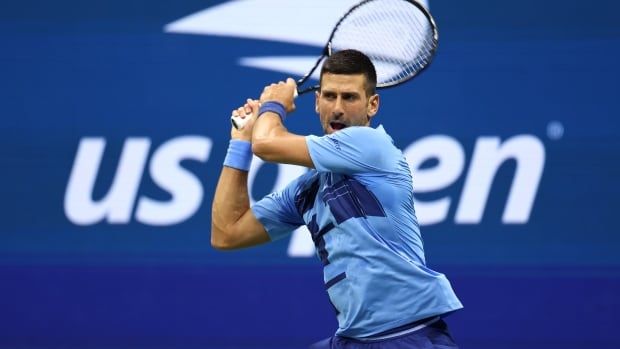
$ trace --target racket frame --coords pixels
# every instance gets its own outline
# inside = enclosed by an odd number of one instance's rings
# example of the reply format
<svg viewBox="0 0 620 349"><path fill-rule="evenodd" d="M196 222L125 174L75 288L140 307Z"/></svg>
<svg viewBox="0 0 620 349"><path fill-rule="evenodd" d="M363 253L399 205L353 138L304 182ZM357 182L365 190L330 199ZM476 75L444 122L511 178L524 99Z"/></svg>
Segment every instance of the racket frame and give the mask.
<svg viewBox="0 0 620 349"><path fill-rule="evenodd" d="M300 89L301 85L308 80L318 67L321 62L327 57L331 56L332 52L332 41L340 26L345 19L352 13L369 2L378 1L381 0L364 0L349 9L339 20L334 27L325 46L321 55L317 60L311 70L297 81L298 89L297 91L299 95L312 91L318 90L320 86L316 85L309 87ZM416 0L403 0L417 7L426 18L431 27L433 34L432 40L434 44L430 52L427 64L412 74L409 74L400 79L386 83L379 83L376 87L381 89L395 86L403 83L418 75L425 70L431 63L434 57L438 47L439 35L436 23L434 19L427 8Z"/></svg>

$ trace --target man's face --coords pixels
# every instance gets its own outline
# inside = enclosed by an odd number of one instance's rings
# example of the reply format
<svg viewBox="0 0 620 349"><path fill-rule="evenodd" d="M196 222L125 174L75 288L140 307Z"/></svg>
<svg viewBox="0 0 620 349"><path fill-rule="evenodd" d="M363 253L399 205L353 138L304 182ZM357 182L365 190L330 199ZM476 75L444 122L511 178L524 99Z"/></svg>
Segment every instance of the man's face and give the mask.
<svg viewBox="0 0 620 349"><path fill-rule="evenodd" d="M346 75L326 73L322 76L321 89L316 94L316 110L319 115L325 134L329 134L350 126L369 126L370 120L377 112L379 104L379 95L367 96L365 87L366 77L362 74Z"/></svg>

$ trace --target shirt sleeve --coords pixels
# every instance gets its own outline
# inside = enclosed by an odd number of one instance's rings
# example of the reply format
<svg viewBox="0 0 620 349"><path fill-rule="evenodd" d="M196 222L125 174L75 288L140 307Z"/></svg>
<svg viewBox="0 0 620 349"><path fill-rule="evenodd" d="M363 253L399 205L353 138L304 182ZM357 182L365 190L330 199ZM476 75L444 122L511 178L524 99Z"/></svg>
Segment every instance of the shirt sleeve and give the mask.
<svg viewBox="0 0 620 349"><path fill-rule="evenodd" d="M389 166L389 156L383 156L390 153L389 147L393 147L391 140L385 132L369 127L350 127L331 134L320 137L311 135L306 137L306 140L310 155L316 170L320 172L331 172L345 174L351 174L369 172L380 172Z"/></svg>
<svg viewBox="0 0 620 349"><path fill-rule="evenodd" d="M305 176L301 176L286 186L283 190L271 193L254 204L251 208L255 216L263 225L272 241L285 237L291 233L300 226L305 224L302 216L297 209L295 203L295 195L300 182Z"/></svg>

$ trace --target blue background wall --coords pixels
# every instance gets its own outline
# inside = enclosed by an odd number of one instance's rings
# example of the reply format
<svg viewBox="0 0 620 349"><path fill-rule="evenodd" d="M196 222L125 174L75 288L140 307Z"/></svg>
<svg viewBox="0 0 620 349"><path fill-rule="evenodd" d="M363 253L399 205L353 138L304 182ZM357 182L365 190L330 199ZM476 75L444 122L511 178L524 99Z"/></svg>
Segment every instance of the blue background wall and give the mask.
<svg viewBox="0 0 620 349"><path fill-rule="evenodd" d="M211 199L228 141L228 114L247 97L257 95L264 84L287 76L282 73L239 66L241 56L316 55L316 46L217 36L164 33L165 24L219 3L193 0L180 2L126 1L89 2L64 0L55 2L27 1L0 5L0 348L301 348L333 333L337 325L323 287L320 264L316 258L290 257L288 240L238 252L222 253L209 247ZM429 4L441 30L441 49L430 70L409 84L383 91L380 121L403 149L428 136L446 135L459 142L465 154L463 171L452 184L417 196L420 203L450 198L449 214L441 222L423 227L428 265L447 274L466 308L447 319L463 348L619 348L620 237L616 222L620 152L618 89L620 74L620 5L613 1L534 1L506 2L439 0ZM480 137L498 137L503 141L525 134L537 138L544 147L546 161L528 221L510 225L501 221L517 164L509 159L497 171L481 222L465 225L454 218ZM115 178L117 166L127 139L149 139L148 156L128 218L123 223L101 220L77 225L65 210L69 180L82 140L105 139L105 151L92 195L94 201L104 198ZM167 203L173 195L154 180L149 168L157 151L173 140L190 135L212 143L206 160L184 159L180 165L197 180L204 193L195 212L176 224L153 226L135 218L140 197ZM298 100L298 112L290 120L291 131L320 134L310 97ZM251 193L256 200L273 189L277 167L263 165L256 176ZM438 166L438 161L429 160L420 171Z"/></svg>

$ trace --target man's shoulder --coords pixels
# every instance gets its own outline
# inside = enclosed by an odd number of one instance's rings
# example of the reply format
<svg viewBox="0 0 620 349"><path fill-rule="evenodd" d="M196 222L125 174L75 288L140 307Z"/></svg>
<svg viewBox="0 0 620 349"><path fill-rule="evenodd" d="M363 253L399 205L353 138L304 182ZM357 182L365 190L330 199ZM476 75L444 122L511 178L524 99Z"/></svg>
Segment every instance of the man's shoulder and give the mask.
<svg viewBox="0 0 620 349"><path fill-rule="evenodd" d="M376 127L368 126L351 126L344 129L335 134L339 133L353 135L365 135L371 137L390 138L390 137L385 130L382 125Z"/></svg>
<svg viewBox="0 0 620 349"><path fill-rule="evenodd" d="M366 148L389 147L393 147L394 143L392 139L385 131L381 125L376 128L368 126L354 126L348 127L331 135L337 140L349 142L360 146Z"/></svg>

